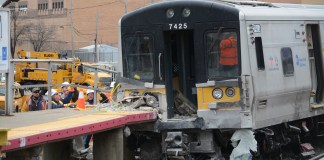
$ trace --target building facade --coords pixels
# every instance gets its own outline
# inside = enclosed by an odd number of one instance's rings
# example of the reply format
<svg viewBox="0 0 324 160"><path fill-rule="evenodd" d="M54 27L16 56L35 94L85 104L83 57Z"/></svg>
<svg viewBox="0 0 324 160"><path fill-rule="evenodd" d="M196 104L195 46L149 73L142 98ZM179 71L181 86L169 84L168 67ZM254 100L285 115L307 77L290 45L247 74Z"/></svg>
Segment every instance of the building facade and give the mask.
<svg viewBox="0 0 324 160"><path fill-rule="evenodd" d="M118 45L118 24L119 20L125 13L133 11L143 6L158 2L159 0L76 0L21 0L18 2L14 2L8 5L9 8L18 13L19 17L17 21L18 26L29 26L42 24L48 29L54 30L54 34L46 42L46 47L44 47L40 50L46 50L60 52L64 52L78 49L79 48L97 43L98 44L108 44L117 47ZM324 0L263 0L267 2L284 3L294 3L298 4L302 3L309 4L324 4ZM26 36L19 36L20 42L16 47L16 51L20 49L29 50L34 50L31 40ZM34 29L36 33L42 32Z"/></svg>
<svg viewBox="0 0 324 160"><path fill-rule="evenodd" d="M18 26L29 26L41 24L54 31L54 36L47 41L47 46L41 50L47 50L60 52L61 51L69 51L73 48L75 50L79 48L97 43L98 44L108 44L114 46L118 46L118 22L121 16L128 12L132 11L143 6L148 5L155 2L152 0L90 0L92 1L84 0L21 0L18 2L14 2L6 6L19 14L17 21ZM16 51L20 49L29 50L34 50L31 41L27 36L19 36L20 42L16 47ZM71 3L72 5L72 11L71 8Z"/></svg>

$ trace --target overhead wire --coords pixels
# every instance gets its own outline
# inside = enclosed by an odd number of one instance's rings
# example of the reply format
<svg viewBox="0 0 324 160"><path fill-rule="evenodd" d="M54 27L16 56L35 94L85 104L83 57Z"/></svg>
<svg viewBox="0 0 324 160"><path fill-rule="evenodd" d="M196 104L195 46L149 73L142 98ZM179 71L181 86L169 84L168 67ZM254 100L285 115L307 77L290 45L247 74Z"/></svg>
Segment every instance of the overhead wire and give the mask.
<svg viewBox="0 0 324 160"><path fill-rule="evenodd" d="M102 4L91 6L79 8L74 8L71 10L76 10L85 9L98 7L108 5L113 4L117 2L120 2L120 0L115 0L115 1Z"/></svg>

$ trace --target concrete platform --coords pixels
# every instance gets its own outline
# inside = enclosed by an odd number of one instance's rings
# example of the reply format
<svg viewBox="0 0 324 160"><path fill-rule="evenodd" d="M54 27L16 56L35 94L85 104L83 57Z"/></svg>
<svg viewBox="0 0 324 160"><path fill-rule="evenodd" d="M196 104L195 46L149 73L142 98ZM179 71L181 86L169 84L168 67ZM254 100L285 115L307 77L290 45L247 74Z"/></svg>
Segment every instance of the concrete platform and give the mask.
<svg viewBox="0 0 324 160"><path fill-rule="evenodd" d="M2 147L1 152L4 152L21 149L36 145L38 144L49 143L66 139L76 136L85 134L102 132L116 128L118 128L128 124L137 123L142 123L154 121L156 118L156 113L148 111L116 111L102 112L95 110L79 111L68 108L66 109L58 109L21 113L16 113L11 116L0 116L0 128L4 128L9 129L8 134L8 140L11 144Z"/></svg>

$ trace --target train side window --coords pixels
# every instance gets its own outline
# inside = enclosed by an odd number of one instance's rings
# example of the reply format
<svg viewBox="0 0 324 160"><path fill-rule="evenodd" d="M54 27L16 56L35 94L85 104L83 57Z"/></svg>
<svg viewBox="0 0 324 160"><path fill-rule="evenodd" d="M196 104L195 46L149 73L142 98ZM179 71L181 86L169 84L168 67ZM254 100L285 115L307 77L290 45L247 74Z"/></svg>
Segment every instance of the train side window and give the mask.
<svg viewBox="0 0 324 160"><path fill-rule="evenodd" d="M260 37L255 37L255 44L256 54L258 69L261 70L265 70L264 55L263 51L262 38Z"/></svg>
<svg viewBox="0 0 324 160"><path fill-rule="evenodd" d="M293 62L292 51L290 47L283 47L285 48L281 48L281 57L283 69L283 72L285 76L290 76L294 75L294 69Z"/></svg>
<svg viewBox="0 0 324 160"><path fill-rule="evenodd" d="M2 20L0 15L0 38L2 38Z"/></svg>

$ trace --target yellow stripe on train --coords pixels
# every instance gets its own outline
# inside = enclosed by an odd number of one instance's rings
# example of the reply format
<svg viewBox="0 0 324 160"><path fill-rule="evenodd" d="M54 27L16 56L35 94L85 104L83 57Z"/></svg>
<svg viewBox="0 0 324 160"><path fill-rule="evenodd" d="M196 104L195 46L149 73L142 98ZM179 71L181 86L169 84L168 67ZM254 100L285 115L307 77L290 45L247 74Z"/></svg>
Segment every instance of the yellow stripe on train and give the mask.
<svg viewBox="0 0 324 160"><path fill-rule="evenodd" d="M236 102L240 100L240 89L237 87L232 87L235 91L235 95L232 97L228 97L226 94L226 89L229 87L209 87L205 88L205 87L203 88L197 88L198 107L199 110L205 110L209 109L209 105L210 103L225 102ZM222 98L218 99L216 99L214 98L212 93L214 89L215 89L218 88L222 90L223 94Z"/></svg>

